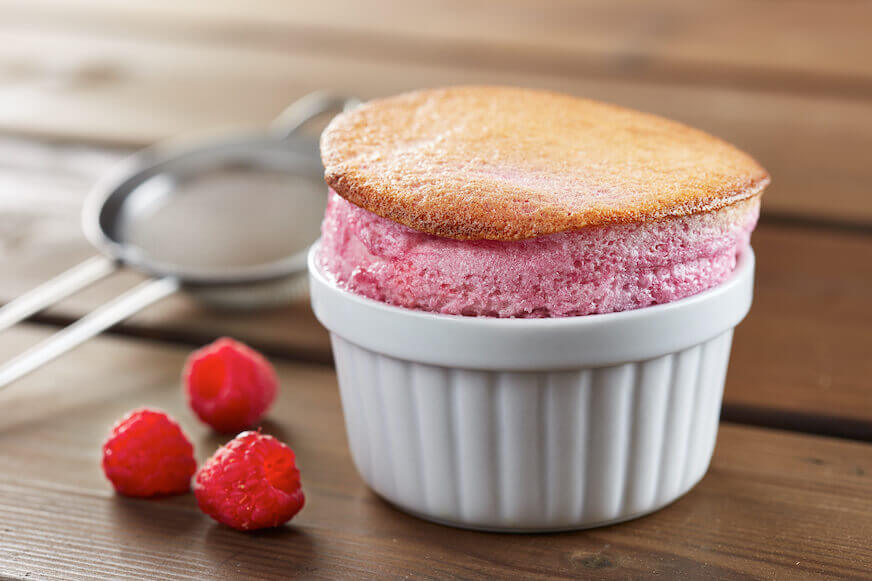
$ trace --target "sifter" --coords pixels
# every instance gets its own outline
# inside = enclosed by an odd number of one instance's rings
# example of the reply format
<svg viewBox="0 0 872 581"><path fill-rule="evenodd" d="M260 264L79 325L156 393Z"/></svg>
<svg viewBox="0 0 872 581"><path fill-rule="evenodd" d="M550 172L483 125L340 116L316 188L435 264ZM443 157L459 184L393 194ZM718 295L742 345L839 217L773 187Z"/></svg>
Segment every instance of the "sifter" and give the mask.
<svg viewBox="0 0 872 581"><path fill-rule="evenodd" d="M100 253L0 308L0 331L124 267L144 273L151 278L103 305L0 367L0 389L144 308L180 290L208 304L226 308L255 308L287 302L306 292L306 253L316 239L326 200L323 174L316 139L298 131L317 117L358 106L360 100L316 91L300 99L285 110L266 131L214 139L186 145L163 143L134 154L96 184L86 199L82 214L83 233Z"/></svg>

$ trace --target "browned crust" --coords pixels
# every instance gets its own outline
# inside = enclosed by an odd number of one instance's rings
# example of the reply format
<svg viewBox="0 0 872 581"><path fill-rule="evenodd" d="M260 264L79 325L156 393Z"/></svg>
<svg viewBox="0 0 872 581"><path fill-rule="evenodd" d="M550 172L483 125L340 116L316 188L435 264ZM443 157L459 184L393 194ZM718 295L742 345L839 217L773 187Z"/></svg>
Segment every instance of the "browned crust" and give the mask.
<svg viewBox="0 0 872 581"><path fill-rule="evenodd" d="M516 240L611 223L641 222L714 210L760 194L770 180L766 171L751 157L717 138L670 120L606 104L545 91L499 87L458 87L418 91L372 102L335 118L322 135L321 150L327 184L345 199L380 216L429 234L456 239Z"/></svg>

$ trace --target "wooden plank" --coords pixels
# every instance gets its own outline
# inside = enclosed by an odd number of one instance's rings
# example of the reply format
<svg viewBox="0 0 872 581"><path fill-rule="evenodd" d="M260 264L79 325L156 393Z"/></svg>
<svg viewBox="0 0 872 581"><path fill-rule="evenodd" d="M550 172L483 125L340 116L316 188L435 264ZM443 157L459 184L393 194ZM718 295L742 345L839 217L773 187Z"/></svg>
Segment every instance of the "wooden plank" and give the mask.
<svg viewBox="0 0 872 581"><path fill-rule="evenodd" d="M752 239L758 258L755 304L748 319L737 329L726 390L727 416L749 422L748 409L766 412L762 419L771 422L775 411L801 415L790 426L809 430L809 415L830 417L818 430L836 434L849 427L847 421L861 422L852 428L851 436L872 438L872 399L869 395L872 366L868 338L872 320L869 291L872 286L872 238L867 234L763 223ZM118 160L124 152L63 145L51 146L15 139L0 139L0 246L0 302L8 301L94 253L83 238L78 225L78 209L91 181ZM123 332L200 344L222 334L234 335L269 352L313 361L330 362L329 340L304 301L286 308L258 313L227 313L207 311L182 295L168 299L136 316L120 328ZM140 281L137 274L122 273L72 298L49 312L56 323L75 319Z"/></svg>
<svg viewBox="0 0 872 581"><path fill-rule="evenodd" d="M44 136L141 144L175 134L234 125L264 124L305 91L328 87L370 98L423 86L480 83L510 84L554 89L613 102L675 118L725 138L755 155L775 177L767 195L767 211L868 224L872 223L872 199L867 195L872 173L866 154L872 147L872 101L833 96L747 90L741 86L698 86L591 77L569 72L519 72L502 67L377 58L336 53L310 46L262 47L218 45L186 38L168 40L162 37L125 38L116 29L94 32L70 30L16 30L0 27L0 129Z"/></svg>
<svg viewBox="0 0 872 581"><path fill-rule="evenodd" d="M584 532L553 535L503 535L469 532L430 524L398 512L369 492L354 471L346 446L334 376L327 368L279 363L282 392L265 428L296 448L308 504L291 525L259 534L242 534L220 527L198 512L190 495L155 501L133 500L115 496L99 471L99 446L109 424L132 407L148 405L166 409L179 420L194 442L200 460L223 441L194 420L183 404L178 378L186 350L153 343L104 337L33 375L0 396L4 413L0 418L0 576L78 579L99 577L175 578L382 577L550 578L605 577L776 578L864 577L872 565L872 550L867 542L872 532L872 446L864 444L729 425L723 425L711 470L696 489L667 509L637 521ZM0 355L43 337L44 331L25 328L0 336Z"/></svg>
<svg viewBox="0 0 872 581"><path fill-rule="evenodd" d="M829 429L837 433L843 420L856 420L861 424L841 427L872 441L872 304L872 238L868 234L836 231L817 232L800 227L764 225L756 231L752 240L758 259L755 286L755 301L747 320L736 329L726 392L726 402L741 418L749 407L783 411L805 416L828 415Z"/></svg>
<svg viewBox="0 0 872 581"><path fill-rule="evenodd" d="M697 4L683 0L551 0L544 2L529 0L444 0L422 4L399 4L386 0L362 3L351 0L335 0L291 5L281 0L255 0L243 4L232 0L175 2L170 0L117 2L109 0L0 0L7 22L16 25L111 27L129 33L157 32L163 36L192 36L205 41L265 46L304 42L335 50L349 47L397 59L397 46L402 45L409 58L454 59L461 49L466 60L480 63L500 54L505 67L552 70L565 67L602 75L685 81L691 83L733 83L844 94L846 89L868 93L872 90L872 64L867 57L872 49L868 31L872 8L868 2L841 3L836 10L826 3L812 2L791 3L788 18L783 4L721 0Z"/></svg>

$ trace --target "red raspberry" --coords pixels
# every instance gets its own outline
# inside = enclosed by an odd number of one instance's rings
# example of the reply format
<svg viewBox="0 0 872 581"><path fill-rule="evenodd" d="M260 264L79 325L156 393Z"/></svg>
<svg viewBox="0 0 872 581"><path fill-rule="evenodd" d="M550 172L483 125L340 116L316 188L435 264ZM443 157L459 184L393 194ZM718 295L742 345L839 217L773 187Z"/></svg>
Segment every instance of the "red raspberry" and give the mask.
<svg viewBox="0 0 872 581"><path fill-rule="evenodd" d="M230 338L222 338L194 352L188 358L184 372L184 382L190 406L199 418L219 432L234 433L256 424L272 403L276 395L277 381L274 369L264 357L245 345Z"/></svg>
<svg viewBox="0 0 872 581"><path fill-rule="evenodd" d="M185 493L190 489L190 480L196 469L192 445L176 422L163 412L141 409L129 413L115 425L103 446L102 466L105 474L118 492L127 496L144 497Z"/></svg>
<svg viewBox="0 0 872 581"><path fill-rule="evenodd" d="M247 431L241 433L221 448L200 468L195 479L194 492L201 510L217 521L238 530L252 530L279 526L289 520L303 507L304 497L293 450L273 437L256 432Z"/></svg>

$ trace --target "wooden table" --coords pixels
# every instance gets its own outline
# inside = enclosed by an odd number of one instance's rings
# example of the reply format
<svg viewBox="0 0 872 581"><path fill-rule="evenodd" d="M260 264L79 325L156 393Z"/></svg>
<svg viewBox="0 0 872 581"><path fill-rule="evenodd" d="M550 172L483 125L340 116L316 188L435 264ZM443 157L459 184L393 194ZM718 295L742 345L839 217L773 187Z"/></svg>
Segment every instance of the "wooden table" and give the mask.
<svg viewBox="0 0 872 581"><path fill-rule="evenodd" d="M191 1L0 0L0 303L92 254L77 227L81 202L92 182L132 149L170 135L225 126L264 124L288 103L310 89L329 87L369 97L418 86L489 82L555 88L660 113L707 129L751 151L775 176L753 242L758 258L755 306L736 334L717 448L711 470L698 487L671 507L641 520L591 531L556 535L496 535L462 531L425 523L392 509L365 488L349 459L326 335L304 303L265 313L231 315L206 311L181 296L164 301L0 394L0 578L383 577L738 577L789 578L835 576L868 578L872 569L872 225L872 60L872 3L784 3L600 0L435 2L428 8L404 3L333 0L289 6L283 0ZM235 335L268 353L279 368L283 390L265 427L297 450L309 503L292 524L276 531L245 535L215 525L198 512L190 495L155 502L116 497L99 470L99 446L110 423L136 405L160 406L175 414L192 437L201 460L222 443L187 412L178 386L181 363L188 350L223 334ZM7 358L139 280L123 272L0 336L0 357Z"/></svg>

